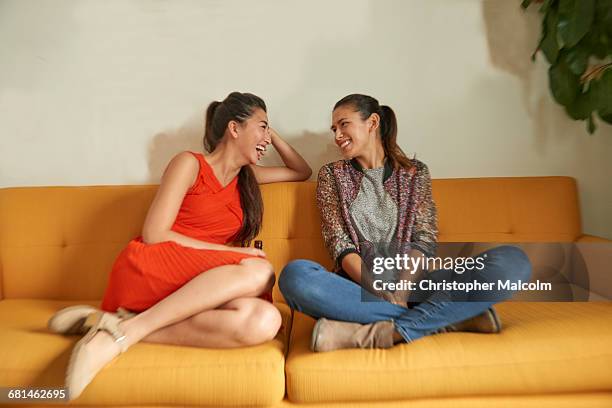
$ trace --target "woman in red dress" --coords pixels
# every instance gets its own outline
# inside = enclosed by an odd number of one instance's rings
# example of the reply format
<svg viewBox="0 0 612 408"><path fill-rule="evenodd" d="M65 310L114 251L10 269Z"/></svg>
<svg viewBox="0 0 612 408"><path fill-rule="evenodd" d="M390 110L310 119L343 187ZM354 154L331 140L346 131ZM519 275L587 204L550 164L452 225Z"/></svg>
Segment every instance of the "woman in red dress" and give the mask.
<svg viewBox="0 0 612 408"><path fill-rule="evenodd" d="M262 250L246 247L260 230L263 207L258 184L275 182L304 180L311 176L311 169L301 156L269 128L265 102L253 94L233 92L222 102L212 102L207 109L204 142L208 155L192 152L183 152L172 158L163 175L160 186L146 217L141 236L134 238L119 255L113 267L100 311L87 306L70 307L59 312L48 323L53 331L67 333L88 332L75 346L68 366L66 385L70 399L76 398L102 368L120 353L139 341L201 347L231 348L258 344L273 339L281 326L281 314L272 304L270 295L275 275ZM286 167L263 167L255 165L270 143L275 146Z"/></svg>

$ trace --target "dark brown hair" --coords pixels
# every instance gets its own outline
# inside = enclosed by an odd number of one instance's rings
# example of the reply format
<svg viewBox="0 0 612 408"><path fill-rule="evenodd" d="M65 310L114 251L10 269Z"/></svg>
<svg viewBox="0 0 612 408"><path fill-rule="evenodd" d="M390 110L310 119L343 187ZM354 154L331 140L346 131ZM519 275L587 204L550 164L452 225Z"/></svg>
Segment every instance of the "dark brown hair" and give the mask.
<svg viewBox="0 0 612 408"><path fill-rule="evenodd" d="M334 106L333 111L339 107L349 105L355 108L355 111L359 112L362 120L368 119L373 113L377 113L380 117L380 124L379 128L382 142L386 157L390 160L394 168L402 167L409 169L413 166L413 162L409 159L397 143L397 122L395 114L389 106L379 104L378 100L370 96L359 94L350 94L338 101Z"/></svg>
<svg viewBox="0 0 612 408"><path fill-rule="evenodd" d="M243 123L252 116L255 109L259 108L266 112L266 106L263 100L257 96L249 93L231 92L222 102L216 101L212 102L206 110L205 127L203 142L205 151L213 152L224 136L229 122L233 120L239 123ZM262 222L263 212L263 203L259 186L252 170L248 165L244 165L240 170L238 177L238 186L241 205L244 214L242 227L231 240L243 246L248 246L253 238L259 233Z"/></svg>

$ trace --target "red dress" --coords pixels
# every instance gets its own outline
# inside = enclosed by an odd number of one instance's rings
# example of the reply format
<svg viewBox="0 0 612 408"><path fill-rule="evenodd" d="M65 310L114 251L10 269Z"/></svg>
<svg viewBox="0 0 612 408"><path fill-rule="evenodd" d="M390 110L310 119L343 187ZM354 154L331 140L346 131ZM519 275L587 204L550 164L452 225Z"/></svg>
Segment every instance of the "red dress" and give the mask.
<svg viewBox="0 0 612 408"><path fill-rule="evenodd" d="M168 241L152 244L145 244L140 236L131 241L119 255L113 266L101 308L106 311L115 312L119 306L138 313L149 308L178 289L200 273L219 266L238 263L243 259L251 256L236 252L199 249L183 246L173 241ZM227 244L242 225L243 215L236 176L225 188L220 184L212 169L201 153L190 152L197 158L200 164L200 170L194 185L187 191L171 230L195 239L218 244ZM270 293L260 296L271 302Z"/></svg>

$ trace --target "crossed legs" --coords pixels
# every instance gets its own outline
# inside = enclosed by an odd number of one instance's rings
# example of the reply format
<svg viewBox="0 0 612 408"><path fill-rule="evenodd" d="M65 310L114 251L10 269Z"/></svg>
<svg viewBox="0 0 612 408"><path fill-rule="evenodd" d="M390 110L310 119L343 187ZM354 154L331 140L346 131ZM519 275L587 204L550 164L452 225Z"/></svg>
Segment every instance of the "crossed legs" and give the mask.
<svg viewBox="0 0 612 408"><path fill-rule="evenodd" d="M197 276L173 293L150 308L134 317L120 322L119 327L126 337L124 341L127 347L141 341L192 346L227 348L258 344L274 338L281 324L281 316L277 309L267 302L256 297L266 291L274 281L273 269L269 262L260 258L246 258L237 265L226 265L212 269ZM92 372L97 372L120 353L120 347L107 332L100 331L84 347L88 348L88 365Z"/></svg>

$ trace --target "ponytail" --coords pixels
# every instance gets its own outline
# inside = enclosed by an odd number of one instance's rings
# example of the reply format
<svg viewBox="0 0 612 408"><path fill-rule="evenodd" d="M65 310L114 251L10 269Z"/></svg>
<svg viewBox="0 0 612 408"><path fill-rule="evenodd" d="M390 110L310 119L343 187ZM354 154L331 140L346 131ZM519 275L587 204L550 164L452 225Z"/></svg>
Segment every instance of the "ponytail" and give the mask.
<svg viewBox="0 0 612 408"><path fill-rule="evenodd" d="M403 167L407 169L411 168L413 164L397 143L397 120L394 112L388 105L381 105L379 112L381 126L380 127L381 139L386 156L388 157L395 168L399 167Z"/></svg>
<svg viewBox="0 0 612 408"><path fill-rule="evenodd" d="M217 109L222 103L218 101L212 101L209 105L206 111L205 116L205 129L203 141L204 147L205 150L210 153L214 150L219 139L213 137L213 120L215 113Z"/></svg>
<svg viewBox="0 0 612 408"><path fill-rule="evenodd" d="M263 202L260 189L254 174L250 166L246 165L241 168L238 177L238 187L240 195L241 206L245 209L243 217L243 227L232 240L242 246L248 246L252 240L258 235L263 217ZM244 226L252 226L252 228L244 228Z"/></svg>

